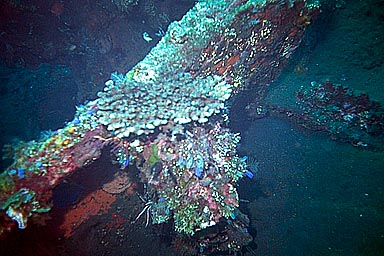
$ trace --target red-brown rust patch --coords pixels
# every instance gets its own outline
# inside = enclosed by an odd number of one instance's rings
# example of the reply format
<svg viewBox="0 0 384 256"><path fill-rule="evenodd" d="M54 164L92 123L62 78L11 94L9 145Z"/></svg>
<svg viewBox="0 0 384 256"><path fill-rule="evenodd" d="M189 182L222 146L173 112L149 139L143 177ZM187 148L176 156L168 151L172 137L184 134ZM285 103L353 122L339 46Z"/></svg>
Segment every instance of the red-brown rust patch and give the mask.
<svg viewBox="0 0 384 256"><path fill-rule="evenodd" d="M110 208L112 203L116 200L115 196L103 191L104 190L99 189L83 198L83 199L64 215L64 220L60 227L61 230L64 231L64 237L68 238L72 236L75 231L80 225L88 220L92 217L98 215L102 215L108 212Z"/></svg>

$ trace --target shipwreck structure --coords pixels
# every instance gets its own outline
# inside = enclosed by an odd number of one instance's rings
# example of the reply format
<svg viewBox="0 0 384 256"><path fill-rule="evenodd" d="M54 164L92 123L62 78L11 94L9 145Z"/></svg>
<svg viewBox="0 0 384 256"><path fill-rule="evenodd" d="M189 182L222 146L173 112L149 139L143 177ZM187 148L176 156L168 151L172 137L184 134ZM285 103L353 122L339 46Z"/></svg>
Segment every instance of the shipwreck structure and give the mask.
<svg viewBox="0 0 384 256"><path fill-rule="evenodd" d="M174 221L176 231L187 236L197 236L201 250L207 253L219 250L238 250L253 239L246 230L250 220L238 209L237 181L245 176L252 178L254 174L247 168L246 158L237 154L236 148L241 136L230 131L225 125L227 103L231 97L245 88L256 87L262 97L269 83L277 77L292 53L299 45L305 29L318 14L318 4L301 0L289 1L212 0L199 2L180 21L172 23L161 40L143 60L125 74L113 73L96 99L84 105L78 107L74 119L62 128L36 141L22 142L8 147L9 157L14 161L0 176L0 233L4 234L16 226L20 229L28 228L28 223L43 219L50 213L52 190L66 177L100 157L102 149L107 145L111 147L117 161L123 168L134 164L142 173L142 181L146 186L149 197L145 198L145 207L140 215L147 215L147 223L155 224Z"/></svg>

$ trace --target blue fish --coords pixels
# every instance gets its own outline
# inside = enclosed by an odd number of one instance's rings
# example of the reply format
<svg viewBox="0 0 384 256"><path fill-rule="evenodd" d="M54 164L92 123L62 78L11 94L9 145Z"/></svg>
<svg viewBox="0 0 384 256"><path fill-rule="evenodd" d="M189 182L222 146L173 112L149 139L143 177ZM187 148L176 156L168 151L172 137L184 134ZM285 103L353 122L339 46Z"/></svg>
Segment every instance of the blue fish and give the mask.
<svg viewBox="0 0 384 256"><path fill-rule="evenodd" d="M80 120L76 117L75 117L72 122L74 125L78 125L80 122Z"/></svg>
<svg viewBox="0 0 384 256"><path fill-rule="evenodd" d="M20 179L23 179L25 177L25 173L24 169L20 169L22 168L18 169L18 170L17 174Z"/></svg>
<svg viewBox="0 0 384 256"><path fill-rule="evenodd" d="M244 162L248 160L248 157L247 156L243 156L240 160L242 162Z"/></svg>
<svg viewBox="0 0 384 256"><path fill-rule="evenodd" d="M195 167L194 169L194 173L200 180L203 176L203 169L198 167Z"/></svg>
<svg viewBox="0 0 384 256"><path fill-rule="evenodd" d="M251 171L247 170L245 170L245 174L248 178L252 179L254 176L254 175Z"/></svg>
<svg viewBox="0 0 384 256"><path fill-rule="evenodd" d="M86 114L91 116L92 115L93 115L95 111L93 110L95 109L90 109L86 111Z"/></svg>
<svg viewBox="0 0 384 256"><path fill-rule="evenodd" d="M129 156L127 157L126 158L124 162L123 165L124 169L125 168L129 165L131 158L130 160L130 156Z"/></svg>

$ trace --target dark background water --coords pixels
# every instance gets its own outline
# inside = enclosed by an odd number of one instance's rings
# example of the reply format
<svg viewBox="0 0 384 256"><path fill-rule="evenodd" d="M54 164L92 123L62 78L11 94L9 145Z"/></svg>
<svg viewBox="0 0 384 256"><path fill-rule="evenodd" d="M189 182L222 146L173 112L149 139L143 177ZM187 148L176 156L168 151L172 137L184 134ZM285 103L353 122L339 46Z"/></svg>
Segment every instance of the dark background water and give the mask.
<svg viewBox="0 0 384 256"><path fill-rule="evenodd" d="M255 184L251 185L248 191L260 191L258 198L250 203L250 216L258 232L256 239L258 255L384 255L384 209L383 199L384 169L383 152L371 152L355 148L348 144L343 144L330 140L325 134L300 130L287 122L274 118L266 118L252 123L243 135L242 150L256 157L260 162L260 170ZM374 100L384 103L383 79L384 75L384 37L382 32L384 23L384 1L340 1L335 3L339 7L328 13L323 13L318 22L307 35L301 47L267 96L266 102L293 107L295 103L294 93L301 86L309 85L312 81L321 82L329 80L367 94Z"/></svg>
<svg viewBox="0 0 384 256"><path fill-rule="evenodd" d="M304 130L284 120L269 116L264 118L251 121L240 119L231 120L233 129L242 133L240 153L255 157L260 164L258 173L252 181L243 181L240 187L240 197L250 201L240 206L250 217L256 246L251 246L257 255L384 255L384 211L383 207L384 155L382 151L372 152L330 140L326 134ZM42 1L34 1L35 11L30 11L29 3L2 0L2 6L11 3L20 4L20 11L30 15L19 15L9 25L2 22L0 41L2 49L0 100L2 106L0 128L2 145L16 138L29 140L37 137L41 130L60 128L72 118L76 105L93 98L111 72L128 70L154 46L157 40L147 43L142 40L141 33L147 31L154 35L160 23L142 9L131 15L122 15L112 6L110 1L96 1L94 5L87 1L66 1L61 15L52 14L53 0L44 5ZM366 93L373 99L384 104L384 34L384 1L375 0L363 1L325 1L323 11L319 19L309 30L302 44L281 76L272 85L265 102L293 108L295 104L294 92L313 81L321 82L329 80ZM73 254L75 246L89 247L86 251L95 253L91 247L101 250L98 255L121 255L126 251L130 255L149 255L149 248L154 249L150 255L169 255L169 250L155 233L160 231L138 227L121 240L119 248L93 244L99 237L84 226L78 236L65 244ZM177 9L174 0L157 2L157 11L168 13L170 20L179 19L194 1L177 1ZM21 33L19 37L9 37L9 31L18 32L18 25L30 23L31 35ZM99 20L86 20L87 13L97 14L109 26L99 26ZM54 22L51 28L45 28L43 21L48 18ZM132 36L124 42L122 34L129 32ZM55 31L50 34L38 33L38 29ZM76 4L83 6L83 11L74 12ZM22 38L28 47L22 51ZM82 27L77 24L85 20L87 25ZM88 225L98 225L96 220ZM3 19L6 12L3 7L2 14ZM82 194L82 188L75 192ZM82 244L75 239L82 238Z"/></svg>

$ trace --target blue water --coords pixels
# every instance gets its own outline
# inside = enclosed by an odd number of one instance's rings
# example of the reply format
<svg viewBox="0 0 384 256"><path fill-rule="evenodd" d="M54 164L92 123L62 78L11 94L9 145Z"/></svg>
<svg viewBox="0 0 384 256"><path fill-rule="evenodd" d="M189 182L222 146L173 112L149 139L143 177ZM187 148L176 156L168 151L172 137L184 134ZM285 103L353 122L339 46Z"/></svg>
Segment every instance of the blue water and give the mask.
<svg viewBox="0 0 384 256"><path fill-rule="evenodd" d="M381 226L383 219L381 202L383 193L382 185L384 181L382 173L384 165L381 159L383 154L359 150L348 145L344 145L331 141L327 137L320 134L303 134L296 130L290 125L277 119L267 118L254 123L245 134L242 149L253 155L257 155L260 163L257 182L247 187L248 192L252 191L258 191L259 197L254 199L249 205L251 221L258 231L256 241L260 255L380 255L381 247Z"/></svg>

